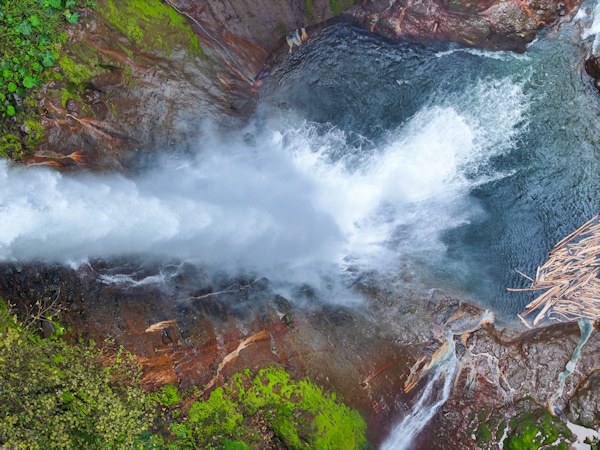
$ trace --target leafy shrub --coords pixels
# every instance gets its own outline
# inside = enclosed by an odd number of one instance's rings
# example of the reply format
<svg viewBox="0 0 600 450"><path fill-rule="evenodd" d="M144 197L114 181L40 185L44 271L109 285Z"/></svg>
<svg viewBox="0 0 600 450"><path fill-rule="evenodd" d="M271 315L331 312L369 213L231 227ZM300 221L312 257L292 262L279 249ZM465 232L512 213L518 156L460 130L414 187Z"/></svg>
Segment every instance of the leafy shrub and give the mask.
<svg viewBox="0 0 600 450"><path fill-rule="evenodd" d="M295 449L357 449L366 447L366 424L358 413L341 403L334 394L328 394L309 380L294 381L284 369L271 368L260 370L255 376L248 370L236 375L223 386L215 388L206 400L193 401L187 413L182 413L198 393L196 389L186 398L179 394L177 387L169 385L147 395L139 386L139 369L130 353L120 347L110 359L109 366L98 362L108 356L93 345L71 345L62 340L65 330L48 313L48 308L39 305L28 313L25 323L17 319L0 298L0 447L8 449L126 449L147 450L211 449L244 450L263 448L266 444ZM43 339L31 330L41 320L51 323L55 333ZM163 412L157 417L157 409Z"/></svg>
<svg viewBox="0 0 600 450"><path fill-rule="evenodd" d="M92 345L86 346L71 346L56 335L43 339L29 331L10 313L4 302L0 301L0 444L9 449L63 448L84 449L132 448L141 434L149 428L152 418L150 405L143 391L134 385L135 379L123 371L119 365L105 367L98 362L101 352Z"/></svg>
<svg viewBox="0 0 600 450"><path fill-rule="evenodd" d="M67 37L63 30L65 26L79 21L79 14L74 10L78 7L85 6L90 2L79 0L0 0L0 117L11 120L4 120L0 130L0 135L15 134L23 122L23 116L28 115L30 119L37 114L37 101L30 99L36 89L51 78L52 73L51 69L56 65L60 50ZM16 157L22 154L14 155L4 153L2 156Z"/></svg>

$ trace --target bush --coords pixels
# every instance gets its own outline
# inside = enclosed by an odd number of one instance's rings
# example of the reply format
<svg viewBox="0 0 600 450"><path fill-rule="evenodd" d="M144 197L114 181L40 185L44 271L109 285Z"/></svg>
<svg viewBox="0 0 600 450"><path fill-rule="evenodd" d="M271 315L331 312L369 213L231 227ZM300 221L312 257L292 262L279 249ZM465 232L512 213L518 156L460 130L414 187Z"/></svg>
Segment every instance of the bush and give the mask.
<svg viewBox="0 0 600 450"><path fill-rule="evenodd" d="M0 447L8 449L136 449L143 450L215 449L240 450L280 447L295 449L357 449L366 447L366 425L358 412L347 407L333 394L328 394L308 379L294 381L284 369L269 368L261 370L254 376L249 370L237 374L223 386L215 388L206 400L196 400L197 388L186 397L182 397L175 386L168 385L148 395L139 386L139 369L131 355L121 347L110 359L110 365L100 364L107 356L93 345L70 345L61 338L66 331L48 315L53 306L38 305L28 312L25 324L13 314L0 298ZM43 339L32 331L33 325L39 325L40 320L50 322L55 333ZM162 417L157 415L157 409L162 410ZM191 404L187 414L182 413Z"/></svg>
<svg viewBox="0 0 600 450"><path fill-rule="evenodd" d="M14 136L24 123L24 118L31 119L39 115L37 102L32 93L45 82L50 80L53 73L51 69L55 66L62 46L68 36L64 32L65 25L76 23L80 17L75 8L88 5L89 1L75 0L0 0L0 117L4 119L0 128L0 136ZM5 151L0 156L5 157L21 157L21 153L9 153Z"/></svg>
<svg viewBox="0 0 600 450"><path fill-rule="evenodd" d="M85 346L71 346L56 335L43 339L29 331L10 313L4 302L0 300L0 444L9 449L63 448L76 449L87 449L132 448L140 435L149 428L152 418L150 405L143 391L134 385L136 380L122 371L119 365L105 367L97 361L101 354L93 345Z"/></svg>

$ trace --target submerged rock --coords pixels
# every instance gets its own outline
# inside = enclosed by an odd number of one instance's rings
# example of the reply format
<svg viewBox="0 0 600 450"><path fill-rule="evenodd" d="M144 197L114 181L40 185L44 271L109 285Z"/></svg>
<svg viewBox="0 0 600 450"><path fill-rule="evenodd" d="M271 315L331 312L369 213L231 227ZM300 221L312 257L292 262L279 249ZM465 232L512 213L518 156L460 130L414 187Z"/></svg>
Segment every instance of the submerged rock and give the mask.
<svg viewBox="0 0 600 450"><path fill-rule="evenodd" d="M587 73L594 81L594 85L596 89L600 90L600 56L596 55L590 55L585 61L584 67Z"/></svg>

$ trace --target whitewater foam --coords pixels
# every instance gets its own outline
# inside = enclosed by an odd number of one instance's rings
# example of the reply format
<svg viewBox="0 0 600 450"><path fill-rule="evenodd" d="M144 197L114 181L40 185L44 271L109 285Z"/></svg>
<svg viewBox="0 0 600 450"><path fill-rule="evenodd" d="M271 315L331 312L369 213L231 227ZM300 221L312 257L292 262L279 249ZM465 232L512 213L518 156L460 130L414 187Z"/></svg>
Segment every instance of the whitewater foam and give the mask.
<svg viewBox="0 0 600 450"><path fill-rule="evenodd" d="M333 127L298 122L256 132L256 148L241 143L226 146L213 141L188 161L165 162L161 168L132 179L119 175L66 175L44 168L16 168L0 162L0 260L17 260L74 261L131 254L148 254L193 260L211 266L259 271L263 275L293 277L312 272L307 281L326 268L352 265L370 269L386 267L400 255L444 251L439 236L442 231L468 221L478 210L467 194L474 186L505 175L488 170L489 159L508 151L524 120L528 100L518 85L507 79L480 83L464 94L450 96L424 108L375 147L367 138L360 148L348 144L348 134Z"/></svg>

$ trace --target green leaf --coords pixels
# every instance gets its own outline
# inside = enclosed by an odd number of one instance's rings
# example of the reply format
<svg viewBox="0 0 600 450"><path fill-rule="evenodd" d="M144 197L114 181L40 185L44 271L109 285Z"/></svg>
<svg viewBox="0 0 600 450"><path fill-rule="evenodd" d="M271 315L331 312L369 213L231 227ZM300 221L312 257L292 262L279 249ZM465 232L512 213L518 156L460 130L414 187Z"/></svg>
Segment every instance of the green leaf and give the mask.
<svg viewBox="0 0 600 450"><path fill-rule="evenodd" d="M66 17L66 18L69 23L73 24L77 22L79 18L79 14L76 12L73 13Z"/></svg>
<svg viewBox="0 0 600 450"><path fill-rule="evenodd" d="M48 2L50 6L56 9L62 9L62 1L60 0L49 0Z"/></svg>
<svg viewBox="0 0 600 450"><path fill-rule="evenodd" d="M7 87L8 92L13 93L11 92L15 92L17 90L17 86L14 82L10 81Z"/></svg>
<svg viewBox="0 0 600 450"><path fill-rule="evenodd" d="M6 111L8 116L14 116L16 112L14 106L10 105L8 107L7 105Z"/></svg>
<svg viewBox="0 0 600 450"><path fill-rule="evenodd" d="M41 24L41 22L38 16L37 15L33 15L29 17L28 20L34 28L35 27L39 27Z"/></svg>
<svg viewBox="0 0 600 450"><path fill-rule="evenodd" d="M28 76L25 76L23 79L23 86L28 89L30 89L34 87L35 85L35 81L32 77Z"/></svg>
<svg viewBox="0 0 600 450"><path fill-rule="evenodd" d="M23 20L19 25L16 30L21 34L28 36L32 33L32 27L31 23L27 20Z"/></svg>
<svg viewBox="0 0 600 450"><path fill-rule="evenodd" d="M3 78L8 79L12 77L12 72L6 69L4 69L2 73L3 74Z"/></svg>
<svg viewBox="0 0 600 450"><path fill-rule="evenodd" d="M47 50L39 54L39 58L44 67L51 67L55 64L56 58L55 56L51 51Z"/></svg>
<svg viewBox="0 0 600 450"><path fill-rule="evenodd" d="M39 34L36 38L36 42L37 42L39 46L44 47L50 45L51 40L47 34ZM40 50L44 50L44 48L40 48Z"/></svg>
<svg viewBox="0 0 600 450"><path fill-rule="evenodd" d="M76 5L76 1L74 0L67 0L65 6L65 8L70 9L70 8L74 8Z"/></svg>

